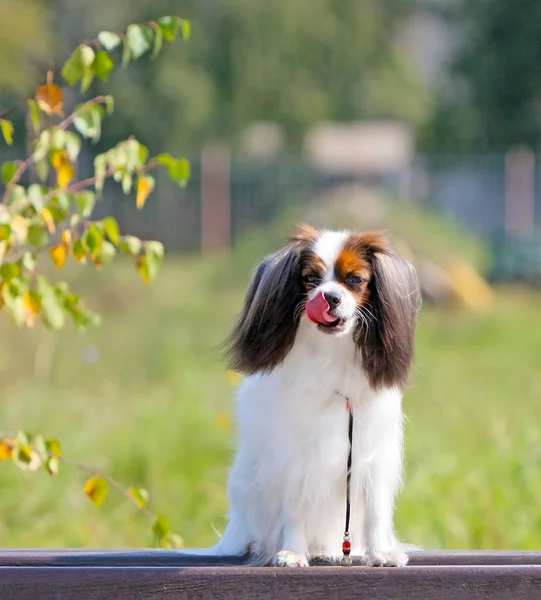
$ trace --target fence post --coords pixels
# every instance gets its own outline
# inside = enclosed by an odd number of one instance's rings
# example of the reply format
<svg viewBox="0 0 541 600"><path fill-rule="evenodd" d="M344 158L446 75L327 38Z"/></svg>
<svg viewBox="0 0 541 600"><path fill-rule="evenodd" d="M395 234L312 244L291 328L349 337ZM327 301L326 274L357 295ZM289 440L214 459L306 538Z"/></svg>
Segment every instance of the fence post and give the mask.
<svg viewBox="0 0 541 600"><path fill-rule="evenodd" d="M530 149L523 147L516 147L510 149L505 158L505 231L507 237L529 236L533 233L535 222L535 156Z"/></svg>
<svg viewBox="0 0 541 600"><path fill-rule="evenodd" d="M203 253L228 250L231 246L231 210L230 187L230 172L231 168L229 151L226 147L219 145L209 145L203 149L201 157L201 248Z"/></svg>

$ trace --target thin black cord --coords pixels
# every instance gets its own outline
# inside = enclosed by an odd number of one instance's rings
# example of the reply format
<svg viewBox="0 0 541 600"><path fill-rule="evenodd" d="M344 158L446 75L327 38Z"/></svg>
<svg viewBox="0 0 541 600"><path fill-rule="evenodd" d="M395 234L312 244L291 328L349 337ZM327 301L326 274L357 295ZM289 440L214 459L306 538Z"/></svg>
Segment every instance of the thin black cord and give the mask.
<svg viewBox="0 0 541 600"><path fill-rule="evenodd" d="M350 525L351 503L351 472L352 462L353 440L353 410L350 400L346 398L346 404L349 415L348 438L349 446L347 464L346 487L346 504L345 527L342 548L342 555L341 564L344 566L349 566L352 564L351 551L351 540L349 531Z"/></svg>
<svg viewBox="0 0 541 600"><path fill-rule="evenodd" d="M349 447L347 465L346 494L346 506L345 529L345 534L349 533L351 507L350 497L351 481L352 452L353 432L353 411L349 405L349 424L348 433Z"/></svg>
<svg viewBox="0 0 541 600"><path fill-rule="evenodd" d="M349 398L340 393L337 389L335 393L346 400L346 405L348 412L349 419L348 428L348 440L349 444L347 464L346 485L346 504L345 527L342 546L342 551L343 555L341 561L341 565L348 566L352 564L351 553L351 540L349 532L351 508L351 471L352 463L353 441L353 411L352 404Z"/></svg>

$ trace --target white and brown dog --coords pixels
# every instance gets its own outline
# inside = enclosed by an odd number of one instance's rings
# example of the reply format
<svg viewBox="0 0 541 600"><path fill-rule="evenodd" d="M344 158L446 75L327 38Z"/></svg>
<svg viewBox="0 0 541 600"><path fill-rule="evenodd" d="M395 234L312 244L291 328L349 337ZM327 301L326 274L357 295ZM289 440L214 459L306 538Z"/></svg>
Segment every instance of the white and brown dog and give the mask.
<svg viewBox="0 0 541 600"><path fill-rule="evenodd" d="M239 445L229 484L230 509L229 523L223 537L211 551L225 556L250 552L254 563L282 566L308 566L309 557L340 559L344 526L346 466L349 451L347 397L353 409L355 432L352 449L351 486L351 542L354 554L362 555L367 566L402 566L408 562L403 546L396 539L393 526L394 500L400 486L403 456L403 417L401 401L413 357L416 320L420 302L418 279L411 264L396 254L379 234L316 230L302 225L284 248L267 257L257 269L246 296L244 307L229 341L228 355L233 368L246 375L238 394Z"/></svg>

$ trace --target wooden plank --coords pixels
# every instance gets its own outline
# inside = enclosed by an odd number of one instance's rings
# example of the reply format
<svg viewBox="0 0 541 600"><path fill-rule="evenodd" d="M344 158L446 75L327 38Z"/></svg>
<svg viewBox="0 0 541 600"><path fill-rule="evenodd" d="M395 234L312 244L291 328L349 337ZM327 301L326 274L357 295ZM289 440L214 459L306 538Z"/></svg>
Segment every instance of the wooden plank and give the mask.
<svg viewBox="0 0 541 600"><path fill-rule="evenodd" d="M189 554L190 550L179 551L154 549L155 550L98 550L76 549L0 549L0 566L29 566L92 567L96 566L119 567L153 566L160 567L181 567L246 566L246 558L238 556L203 556L195 554ZM541 565L541 551L420 551L410 553L410 562L408 566L469 565ZM354 564L360 566L360 557L354 557ZM316 559L312 561L314 565L325 565Z"/></svg>
<svg viewBox="0 0 541 600"><path fill-rule="evenodd" d="M203 568L133 567L129 568L85 567L40 567L0 567L0 587L2 600L110 600L129 600L196 599L251 600L269 598L279 599L344 600L432 600L538 600L541 596L541 566L453 566L367 569L358 567L335 567L304 569L251 568Z"/></svg>

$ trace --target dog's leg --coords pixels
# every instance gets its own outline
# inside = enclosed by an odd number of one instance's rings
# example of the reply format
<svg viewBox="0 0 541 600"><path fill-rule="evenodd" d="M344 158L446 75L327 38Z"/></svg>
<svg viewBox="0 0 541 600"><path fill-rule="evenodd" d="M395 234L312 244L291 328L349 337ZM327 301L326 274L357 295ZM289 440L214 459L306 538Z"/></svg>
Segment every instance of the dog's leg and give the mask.
<svg viewBox="0 0 541 600"><path fill-rule="evenodd" d="M364 489L365 495L364 538L366 552L363 563L368 566L406 566L408 558L395 536L393 526L394 500L399 485L401 470L401 456L397 451L392 456L386 455L383 460L376 461L370 466L366 475Z"/></svg>
<svg viewBox="0 0 541 600"><path fill-rule="evenodd" d="M284 530L284 536L283 549L276 553L272 561L272 566L285 567L309 567L307 555L307 547L305 535L299 519L287 518Z"/></svg>

